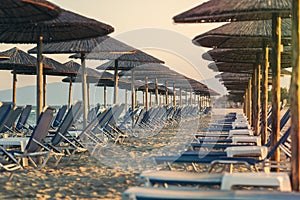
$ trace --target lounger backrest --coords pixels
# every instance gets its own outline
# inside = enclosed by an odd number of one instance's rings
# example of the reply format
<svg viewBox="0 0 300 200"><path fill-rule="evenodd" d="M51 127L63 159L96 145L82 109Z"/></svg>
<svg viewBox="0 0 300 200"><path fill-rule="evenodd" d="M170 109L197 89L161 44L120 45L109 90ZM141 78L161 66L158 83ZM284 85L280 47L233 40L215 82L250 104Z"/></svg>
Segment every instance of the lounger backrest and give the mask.
<svg viewBox="0 0 300 200"><path fill-rule="evenodd" d="M125 105L123 104L119 106L118 107L118 108L113 110L112 115L108 121L106 125L107 128L108 126L108 124L112 126L114 126L117 122L117 121L119 118L125 107ZM109 129L110 131L110 128Z"/></svg>
<svg viewBox="0 0 300 200"><path fill-rule="evenodd" d="M286 142L290 134L291 127L289 127L286 131L281 137L277 143L271 148L266 157L264 160L266 159L270 159L272 155L273 155L277 148L285 142Z"/></svg>
<svg viewBox="0 0 300 200"><path fill-rule="evenodd" d="M5 126L3 130L3 132L7 131L8 129L13 128L14 124L15 123L17 119L20 115L23 109L23 107L14 107L16 108L12 109L9 116L4 124L5 124Z"/></svg>
<svg viewBox="0 0 300 200"><path fill-rule="evenodd" d="M47 107L41 114L39 117L38 121L33 131L29 140L28 144L26 145L25 152L31 153L40 151L42 147L35 142L34 140L35 140L41 143L44 143L44 139L45 139L47 135L52 121L54 117L55 108Z"/></svg>
<svg viewBox="0 0 300 200"><path fill-rule="evenodd" d="M102 129L102 128L107 121L110 115L112 115L112 107L111 107L107 109L103 112L99 114L101 115L97 114L99 115L98 117L96 126L93 128L92 132L97 133L98 131L98 129Z"/></svg>
<svg viewBox="0 0 300 200"><path fill-rule="evenodd" d="M13 114L15 109L12 104L6 104L2 106L0 112L1 112L0 127L0 133L2 133L6 131L7 130L6 125L9 121Z"/></svg>
<svg viewBox="0 0 300 200"><path fill-rule="evenodd" d="M62 105L64 106L60 107L53 122L52 127L58 127L62 120L67 110L67 105Z"/></svg>
<svg viewBox="0 0 300 200"><path fill-rule="evenodd" d="M69 109L63 120L57 130L51 141L51 144L54 145L58 145L63 139L63 137L59 134L66 135L67 132L76 120L78 118L79 114L82 109L82 103L78 101Z"/></svg>
<svg viewBox="0 0 300 200"><path fill-rule="evenodd" d="M32 108L32 106L30 105L26 105L23 110L18 120L16 127L17 130L22 130L20 129L24 128L25 124L26 124L31 112Z"/></svg>

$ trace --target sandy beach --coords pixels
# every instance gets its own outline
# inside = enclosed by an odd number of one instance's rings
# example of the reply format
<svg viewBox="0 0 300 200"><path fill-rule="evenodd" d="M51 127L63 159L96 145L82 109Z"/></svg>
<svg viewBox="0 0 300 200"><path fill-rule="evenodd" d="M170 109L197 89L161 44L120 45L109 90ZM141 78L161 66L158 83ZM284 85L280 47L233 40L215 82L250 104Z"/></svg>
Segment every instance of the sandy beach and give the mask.
<svg viewBox="0 0 300 200"><path fill-rule="evenodd" d="M151 157L157 155L174 155L186 149L191 141L193 133L197 132L198 129L205 126L210 118L202 116L200 119L182 123L180 126L160 130L156 135L152 135L136 137L129 137L122 145L118 144L116 145L110 144L95 151L93 155L85 154L80 157L77 155L68 163L68 158L64 158L57 167L53 167L53 160L50 159L46 167L40 170L36 170L30 167L15 173L12 181L6 182L9 173L5 172L1 175L0 199L121 199L121 194L129 187L139 185L138 180L138 176L143 170L152 169L157 169L156 165Z"/></svg>

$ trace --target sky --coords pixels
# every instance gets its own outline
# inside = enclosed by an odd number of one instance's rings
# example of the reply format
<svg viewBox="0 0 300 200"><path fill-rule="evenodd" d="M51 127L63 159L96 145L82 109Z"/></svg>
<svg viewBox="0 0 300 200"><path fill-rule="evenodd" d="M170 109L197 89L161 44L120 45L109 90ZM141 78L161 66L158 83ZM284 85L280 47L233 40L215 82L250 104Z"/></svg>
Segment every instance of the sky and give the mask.
<svg viewBox="0 0 300 200"><path fill-rule="evenodd" d="M74 0L48 0L63 8L93 19L106 23L114 27L115 31L110 36L114 37L130 45L140 49L164 61L168 67L190 77L201 81L219 92L224 92L223 88L219 86L214 78L216 74L211 70L207 68L209 62L202 59L201 55L209 49L193 45L192 40L195 36L208 31L223 24L221 23L189 24L175 24L171 18L176 15L200 4L205 0L190 0L186 1L180 0L154 0L150 1L144 0ZM0 90L8 89L12 88L12 78L10 72L1 72L0 77L1 81ZM18 76L18 82L17 87L34 85L36 81L34 76L27 76ZM46 55L61 62L66 62L70 60L66 54L64 55ZM62 77L52 77L48 76L47 82L60 82ZM20 49L27 51L36 45L17 45ZM2 51L14 47L15 45L1 44L0 49ZM100 62L90 61L86 65L93 68L101 64Z"/></svg>

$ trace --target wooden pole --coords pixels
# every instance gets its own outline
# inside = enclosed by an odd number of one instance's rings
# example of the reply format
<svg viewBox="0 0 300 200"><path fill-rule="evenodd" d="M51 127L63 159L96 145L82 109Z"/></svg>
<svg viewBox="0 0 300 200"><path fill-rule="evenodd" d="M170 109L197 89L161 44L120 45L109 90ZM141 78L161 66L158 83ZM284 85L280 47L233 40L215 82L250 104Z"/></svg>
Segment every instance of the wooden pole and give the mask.
<svg viewBox="0 0 300 200"><path fill-rule="evenodd" d="M252 78L250 78L248 84L248 114L249 112L248 120L249 118L249 123L252 124Z"/></svg>
<svg viewBox="0 0 300 200"><path fill-rule="evenodd" d="M191 106L192 104L192 89L190 89L190 102L189 100Z"/></svg>
<svg viewBox="0 0 300 200"><path fill-rule="evenodd" d="M166 107L168 104L168 90L166 88L165 97L166 98L165 101ZM167 81L165 81L165 87L167 87Z"/></svg>
<svg viewBox="0 0 300 200"><path fill-rule="evenodd" d="M46 75L43 75L43 107L47 106L46 105L46 95L47 91L45 90L47 90L46 87L47 84Z"/></svg>
<svg viewBox="0 0 300 200"><path fill-rule="evenodd" d="M87 93L87 86L86 81L87 83L86 76L86 65L85 56L86 56L83 52L81 55L81 68L82 84L82 92L83 114L83 130L87 125L87 114L88 110Z"/></svg>
<svg viewBox="0 0 300 200"><path fill-rule="evenodd" d="M158 80L159 79L155 78L155 105L158 105Z"/></svg>
<svg viewBox="0 0 300 200"><path fill-rule="evenodd" d="M16 106L16 89L17 79L17 75L15 70L13 70L13 91L12 95L13 99L12 97L13 103L13 105Z"/></svg>
<svg viewBox="0 0 300 200"><path fill-rule="evenodd" d="M107 108L107 87L105 84L103 89L104 95L103 93L104 96L104 108Z"/></svg>
<svg viewBox="0 0 300 200"><path fill-rule="evenodd" d="M131 70L131 108L133 112L135 109L135 103L136 105L135 100L135 88L134 81L135 83L134 78L134 70Z"/></svg>
<svg viewBox="0 0 300 200"><path fill-rule="evenodd" d="M256 135L259 135L260 131L261 117L261 112L260 114L261 108L261 73L260 75L261 69L261 64L258 64L257 67L257 106L256 108L257 112L256 127L255 129Z"/></svg>
<svg viewBox="0 0 300 200"><path fill-rule="evenodd" d="M173 83L173 106L176 107L176 94L175 87L175 83Z"/></svg>
<svg viewBox="0 0 300 200"><path fill-rule="evenodd" d="M299 0L293 0L292 3L292 57L293 55L292 64L293 70L291 83L290 88L291 112L291 130L292 152L291 167L291 171L292 187L294 191L300 191L300 154L299 156L300 150L300 126L299 128L300 122L300 78L299 74L300 68L300 57L299 59L300 51L300 28L299 19L300 15L299 13L300 7Z"/></svg>
<svg viewBox="0 0 300 200"><path fill-rule="evenodd" d="M43 37L41 36L38 37L37 50L37 80L36 78L37 83L36 102L36 122L37 122L42 111L42 102L43 104L42 97L42 88L43 82L42 78L43 74L43 70L42 53L42 45Z"/></svg>
<svg viewBox="0 0 300 200"><path fill-rule="evenodd" d="M276 144L280 137L280 78L281 50L281 19L278 14L274 13L272 19L272 38L273 42L272 55L272 105L272 137L271 146L274 146ZM272 157L272 160L278 162L280 161L280 148L277 148Z"/></svg>
<svg viewBox="0 0 300 200"><path fill-rule="evenodd" d="M255 127L255 123L257 114L256 106L257 108L257 87L256 82L257 82L256 78L257 80L256 73L256 69L254 66L253 70L252 81L252 124L251 122L252 127Z"/></svg>
<svg viewBox="0 0 300 200"><path fill-rule="evenodd" d="M127 113L128 105L128 89L125 89L125 110Z"/></svg>
<svg viewBox="0 0 300 200"><path fill-rule="evenodd" d="M145 87L146 85L145 90L145 104L146 110L149 110L149 104L148 99L149 101L148 97L149 93L148 95L149 90L148 85L148 78L146 75L145 80Z"/></svg>
<svg viewBox="0 0 300 200"><path fill-rule="evenodd" d="M86 84L87 86L87 105L89 111L90 109L90 86L88 82L88 80Z"/></svg>
<svg viewBox="0 0 300 200"><path fill-rule="evenodd" d="M118 74L118 60L113 61L115 62L114 65L115 63L114 74L114 96L113 103L116 104L117 104L118 100L118 83L119 79Z"/></svg>
<svg viewBox="0 0 300 200"><path fill-rule="evenodd" d="M269 48L265 43L264 46L263 51L264 57L264 63L262 67L262 124L261 129L262 141L262 145L266 144L268 139L268 128L267 124L268 112L268 79L269 61Z"/></svg>
<svg viewBox="0 0 300 200"><path fill-rule="evenodd" d="M72 103L72 85L73 87L72 77L70 77L69 88L69 93L68 104L68 108L70 108Z"/></svg>
<svg viewBox="0 0 300 200"><path fill-rule="evenodd" d="M248 118L248 109L247 111L248 106L247 102L247 98L248 94L247 96L248 91L246 87L245 91L244 100L244 112L247 118Z"/></svg>
<svg viewBox="0 0 300 200"><path fill-rule="evenodd" d="M179 94L180 92L179 101L179 106L182 107L182 87L180 87L180 89Z"/></svg>

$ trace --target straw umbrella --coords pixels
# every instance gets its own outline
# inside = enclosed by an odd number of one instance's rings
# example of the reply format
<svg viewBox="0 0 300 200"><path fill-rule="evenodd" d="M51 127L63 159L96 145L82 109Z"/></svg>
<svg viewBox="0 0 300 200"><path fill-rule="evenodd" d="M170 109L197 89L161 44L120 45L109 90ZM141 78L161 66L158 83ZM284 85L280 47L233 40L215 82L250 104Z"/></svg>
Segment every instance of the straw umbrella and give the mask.
<svg viewBox="0 0 300 200"><path fill-rule="evenodd" d="M43 0L3 0L1 1L0 10L0 23L3 24L24 23L41 21L48 20L52 19L56 17L60 14L60 8L57 6L47 1Z"/></svg>
<svg viewBox="0 0 300 200"><path fill-rule="evenodd" d="M43 65L49 66L53 67L49 69L45 68L44 67L43 74L43 106L46 106L46 77L47 75L54 76L74 76L77 74L77 70L73 69L75 68L68 67L57 61L53 59L43 56ZM34 68L27 68L15 69L15 73L17 74L30 75L35 75L37 74L37 70L35 66Z"/></svg>
<svg viewBox="0 0 300 200"><path fill-rule="evenodd" d="M260 116L258 112L261 108L260 95L260 82L261 84L260 75L260 70L261 66L260 63L263 63L262 49L256 48L246 48L242 49L213 49L202 55L203 59L220 62L237 63L235 62L252 64L253 65L250 69L254 72L253 77L253 87L254 91L253 100L253 120L253 124L256 134L258 134L260 129ZM281 66L290 67L291 57L290 49L285 49L281 56ZM263 132L262 137L265 138L267 137L267 133L266 116L263 116L262 131ZM263 82L262 93L267 93L267 84L266 82L268 78L263 76ZM267 99L263 99L262 107L267 110ZM240 72L239 67L235 70ZM264 98L267 96L263 95ZM265 76L269 74L264 74ZM265 142L265 139L262 141Z"/></svg>
<svg viewBox="0 0 300 200"><path fill-rule="evenodd" d="M0 42L11 43L37 43L37 73L37 110L36 114L38 120L38 117L42 110L42 75L43 73L41 51L42 46L42 42L46 42L64 41L68 40L77 39L87 38L105 35L113 32L114 28L108 25L89 18L84 17L66 10L61 10L60 15L55 19L47 21L35 23L26 23L10 25L2 25L0 28Z"/></svg>
<svg viewBox="0 0 300 200"><path fill-rule="evenodd" d="M136 80L141 80L145 81L145 86L146 86L145 90L146 98L145 96L145 101L146 109L148 109L148 90L147 85L151 78L156 85L155 92L155 104L158 105L158 79L163 76L166 77L171 77L175 78L175 76L178 76L178 73L174 71L163 65L159 64L147 63L149 64L145 64L137 66L131 69L131 71L124 71L119 73L120 76L122 76L130 78L133 80L138 79Z"/></svg>
<svg viewBox="0 0 300 200"><path fill-rule="evenodd" d="M273 117L272 124L273 137L272 144L273 146L280 136L279 119L279 109L280 93L279 89L280 81L280 65L281 31L286 30L282 26L281 18L290 17L292 2L291 0L271 0L265 1L233 0L228 0L222 1L222 5L218 0L212 0L207 2L174 17L175 22L213 22L236 21L272 19L271 26L272 43L271 45L273 50L272 57L272 75L273 79L272 92L273 96L272 100L272 113ZM279 150L276 150L274 158L277 162L280 160ZM268 65L267 60L263 65L263 71L267 72L266 66ZM267 112L266 108L263 108L263 116L266 116ZM300 171L299 169L296 176L300 180ZM264 42L263 48L266 49L268 48L267 44ZM298 183L297 190L300 190L300 181ZM298 21L298 14L294 16ZM268 55L267 50L265 50L265 55ZM300 163L300 159L297 157L298 163ZM268 95L264 93L263 96ZM300 144L300 137L298 140Z"/></svg>
<svg viewBox="0 0 300 200"><path fill-rule="evenodd" d="M89 85L93 83L106 82L112 82L113 80L113 75L107 72L99 72L91 68L86 68L87 73L86 75L87 79L86 77L87 83L86 81L87 87L87 100L88 108L90 105L90 87ZM67 77L62 80L64 82L68 82L69 84L69 104L71 104L72 92L72 83L81 82L82 84L82 75L79 70L79 73L76 74L76 76L71 76ZM80 65L78 63L74 64L72 63L76 63L74 61L70 61L65 64L66 65L75 65L76 67L80 67Z"/></svg>
<svg viewBox="0 0 300 200"><path fill-rule="evenodd" d="M49 54L66 53L78 53L76 54L81 60L81 68L82 74L86 74L85 70L85 66L86 58L91 52L98 54L105 55L108 57L115 54L120 55L125 54L129 54L134 53L136 49L122 42L108 36L101 36L103 37L89 38L91 39L74 40L65 42L61 42L45 44L42 49L43 53ZM86 125L87 113L87 104L85 103L86 95L86 83L85 85L86 80L85 75L83 75L82 90L84 102L84 113L83 118L84 126ZM35 48L28 51L34 53L38 50Z"/></svg>
<svg viewBox="0 0 300 200"><path fill-rule="evenodd" d="M137 50L134 54L122 55L118 57L114 57L108 58L114 60L109 63L104 64L96 68L99 70L114 70L114 74L115 78L114 79L115 83L114 90L114 103L118 102L117 101L117 97L118 75L118 70L130 70L132 74L135 71L130 69L133 69L138 66L143 65L147 63L164 63L163 61L156 58L140 50ZM134 79L132 79L132 89L131 87L132 96L131 101L132 99L132 108L134 111L136 96L134 86ZM103 60L104 58L102 55L90 54L90 58L93 59Z"/></svg>
<svg viewBox="0 0 300 200"><path fill-rule="evenodd" d="M206 36L209 36L205 39L209 39L211 34L212 38L215 36L218 38L214 46L223 47L227 45L232 47L258 47L259 43L255 45L255 42L259 41L258 38L254 37L256 35L261 36L265 35L264 38L272 38L271 21L255 21L251 22L234 22L208 32ZM273 47L272 53L273 57L272 61L276 60L272 63L272 80L273 78L272 91L273 96L272 99L272 133L274 136L272 142L272 146L277 142L280 135L280 126L279 128L280 112L279 108L280 100L280 66L281 60L280 51L276 48ZM263 66L263 72L267 73L268 61L268 43L268 39L264 40L262 38L260 41L260 45L264 44L264 51L263 55L265 58L265 62L261 64L258 62L257 67ZM291 21L288 19L282 21L283 33L284 38L290 36L290 27ZM204 39L205 35L202 34L201 36L195 38L194 42L198 43L199 41L201 44ZM279 161L280 159L279 148L273 156L273 160ZM267 112L266 103L264 103L263 112L264 119L266 119ZM242 38L246 41L253 41L251 42L243 42L244 44L237 43L236 46L233 44ZM224 41L225 35L227 35L229 40L223 43L220 41ZM267 96L266 90L262 90L264 91L263 96L266 100ZM262 74L264 78L267 74ZM265 78L264 86L267 79ZM281 39L276 41L280 42L281 42ZM227 29L231 27L231 30ZM240 31L246 31L244 33ZM263 32L260 30L264 30Z"/></svg>
<svg viewBox="0 0 300 200"><path fill-rule="evenodd" d="M15 105L16 103L16 91L17 75L16 70L35 70L36 66L36 58L19 49L15 47L13 48L8 50L0 53L0 55L8 55L9 60L0 61L0 70L12 70L13 76L13 87L12 100ZM44 69L51 69L55 68L55 66L44 62Z"/></svg>
<svg viewBox="0 0 300 200"><path fill-rule="evenodd" d="M109 55L90 53L87 57L87 59L98 60L113 60L114 64L112 68L105 68L104 66L100 67L100 66L96 68L99 70L114 70L114 79L115 83L114 90L114 103L117 103L117 97L118 89L117 91L118 85L118 70L124 70L124 68L120 69L119 61L128 61L144 63L164 63L164 62L140 50L136 50L135 52L131 54L117 55L109 54ZM70 57L77 58L78 58L78 55L74 55Z"/></svg>

